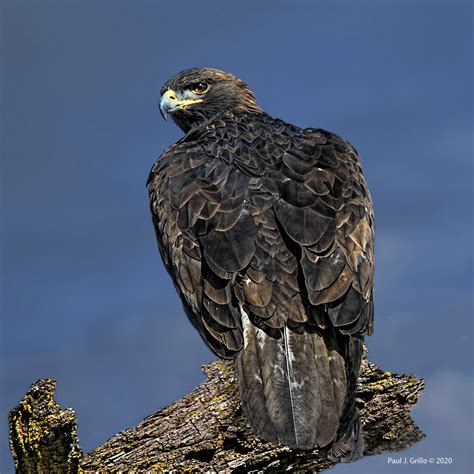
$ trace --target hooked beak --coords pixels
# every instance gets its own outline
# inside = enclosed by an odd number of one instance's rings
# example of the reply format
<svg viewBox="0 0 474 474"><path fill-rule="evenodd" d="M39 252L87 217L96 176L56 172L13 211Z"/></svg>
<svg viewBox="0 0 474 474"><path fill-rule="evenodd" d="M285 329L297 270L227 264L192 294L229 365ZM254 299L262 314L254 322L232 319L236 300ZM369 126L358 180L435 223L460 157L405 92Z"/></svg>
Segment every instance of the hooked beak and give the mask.
<svg viewBox="0 0 474 474"><path fill-rule="evenodd" d="M202 102L203 102L203 99L191 99L186 97L181 94L177 94L173 89L168 89L162 96L160 100L160 112L165 121L167 116L177 110L182 110L188 106ZM188 95L185 91L183 95Z"/></svg>

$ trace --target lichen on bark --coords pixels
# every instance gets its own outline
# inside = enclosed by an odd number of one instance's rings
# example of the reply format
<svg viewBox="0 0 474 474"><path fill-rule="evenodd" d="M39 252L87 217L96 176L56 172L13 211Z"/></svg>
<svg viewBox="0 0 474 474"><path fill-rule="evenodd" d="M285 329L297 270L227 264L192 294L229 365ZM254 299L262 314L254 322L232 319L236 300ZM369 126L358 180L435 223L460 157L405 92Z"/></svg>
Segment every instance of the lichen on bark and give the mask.
<svg viewBox="0 0 474 474"><path fill-rule="evenodd" d="M233 362L218 360L204 367L207 379L189 394L145 419L136 427L125 429L88 454L83 454L79 447L74 412L70 409L61 409L53 399L55 382L49 379L36 382L10 415L10 439L14 461L19 472L105 472L109 473L122 472L242 472L321 471L334 465L318 450L310 452L293 451L285 446L262 442L252 433L240 407L235 366ZM423 388L423 381L412 375L400 375L384 371L364 357L358 389L359 406L363 432L366 443L365 456L405 449L425 436L411 419L409 410L416 403Z"/></svg>

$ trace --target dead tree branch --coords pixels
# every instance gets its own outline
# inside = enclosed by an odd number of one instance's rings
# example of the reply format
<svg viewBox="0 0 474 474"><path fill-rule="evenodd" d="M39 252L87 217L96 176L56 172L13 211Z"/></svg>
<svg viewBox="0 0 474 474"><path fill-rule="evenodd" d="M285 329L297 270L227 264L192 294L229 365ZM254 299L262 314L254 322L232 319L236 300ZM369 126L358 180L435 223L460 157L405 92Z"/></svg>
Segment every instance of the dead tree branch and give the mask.
<svg viewBox="0 0 474 474"><path fill-rule="evenodd" d="M265 443L252 434L240 406L234 362L216 361L203 368L208 379L188 395L143 420L138 426L124 430L88 454L83 454L79 448L74 411L70 409L61 409L53 399L55 382L51 380L41 380L33 384L21 402L10 414L10 442L17 471L22 473L129 472L165 472L170 471L205 472L238 472L321 471L333 465L321 452L296 452L284 446ZM358 390L363 431L366 442L366 456L408 448L425 436L411 419L409 410L416 403L423 388L423 381L412 375L401 375L385 372L364 358Z"/></svg>

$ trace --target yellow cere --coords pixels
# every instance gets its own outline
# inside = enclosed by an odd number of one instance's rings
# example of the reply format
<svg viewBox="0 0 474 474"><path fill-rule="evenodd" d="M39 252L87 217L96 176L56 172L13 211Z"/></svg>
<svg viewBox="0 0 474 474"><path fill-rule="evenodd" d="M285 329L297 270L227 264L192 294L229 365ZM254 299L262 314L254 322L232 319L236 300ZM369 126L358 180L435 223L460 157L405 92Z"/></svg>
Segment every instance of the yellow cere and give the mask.
<svg viewBox="0 0 474 474"><path fill-rule="evenodd" d="M165 97L171 102L176 104L176 105L179 109L183 109L188 106L191 105L202 102L204 100L202 99L190 99L180 100L177 98L177 94L174 90L170 89L168 89L163 95L163 97Z"/></svg>

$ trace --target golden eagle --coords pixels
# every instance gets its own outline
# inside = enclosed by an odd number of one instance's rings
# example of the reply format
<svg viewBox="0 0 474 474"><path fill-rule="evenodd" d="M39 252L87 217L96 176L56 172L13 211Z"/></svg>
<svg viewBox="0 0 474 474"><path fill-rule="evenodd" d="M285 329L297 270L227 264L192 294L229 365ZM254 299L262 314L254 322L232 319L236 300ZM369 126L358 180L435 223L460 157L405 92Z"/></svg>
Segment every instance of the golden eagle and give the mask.
<svg viewBox="0 0 474 474"><path fill-rule="evenodd" d="M160 107L162 114L170 116L185 134L180 140L166 149L152 168L148 181L152 216L161 255L190 320L210 349L221 358L237 359L240 392L243 410L256 433L266 441L279 441L294 449L323 448L334 461L352 461L362 456L363 444L356 404L356 388L364 336L371 333L373 316L374 222L371 200L356 150L346 141L331 132L313 128L302 129L267 114L258 106L254 95L244 82L231 74L211 68L192 68L176 75L163 86Z"/></svg>

